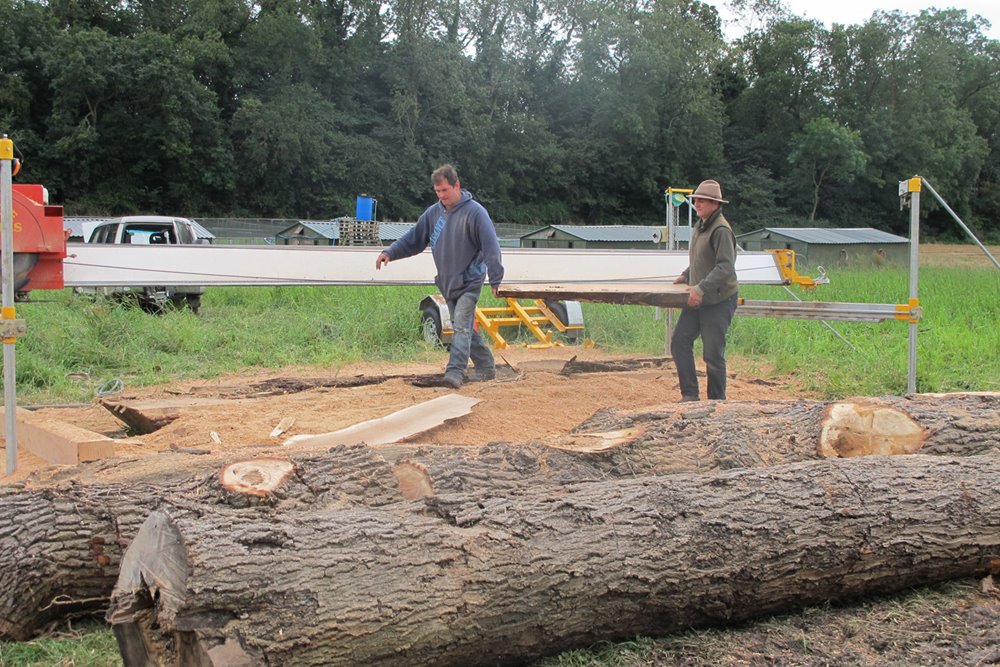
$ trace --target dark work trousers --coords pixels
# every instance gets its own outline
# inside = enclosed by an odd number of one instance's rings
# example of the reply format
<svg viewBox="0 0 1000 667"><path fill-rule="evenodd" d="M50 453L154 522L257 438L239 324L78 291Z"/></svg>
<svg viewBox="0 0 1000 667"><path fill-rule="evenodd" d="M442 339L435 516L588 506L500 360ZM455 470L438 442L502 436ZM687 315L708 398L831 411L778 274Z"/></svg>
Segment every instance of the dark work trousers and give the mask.
<svg viewBox="0 0 1000 667"><path fill-rule="evenodd" d="M695 340L700 336L703 342L703 356L707 370L709 400L726 400L727 373L725 353L726 335L737 306L738 294L719 303L698 308L683 308L671 339L671 354L677 371L682 397L686 399L699 399L699 389L695 366L693 350Z"/></svg>
<svg viewBox="0 0 1000 667"><path fill-rule="evenodd" d="M446 374L455 375L460 378L464 375L470 356L477 371L481 374L495 372L494 357L478 331L474 329L475 312L479 297L479 292L466 292L457 299L447 301L454 332L451 343L449 361L446 368Z"/></svg>

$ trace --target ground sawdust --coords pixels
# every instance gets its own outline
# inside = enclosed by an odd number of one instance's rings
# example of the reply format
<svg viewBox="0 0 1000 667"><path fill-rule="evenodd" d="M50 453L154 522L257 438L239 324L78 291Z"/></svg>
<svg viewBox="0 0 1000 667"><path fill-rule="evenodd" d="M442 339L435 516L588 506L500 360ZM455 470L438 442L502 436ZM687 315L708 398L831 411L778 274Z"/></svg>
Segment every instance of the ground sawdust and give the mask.
<svg viewBox="0 0 1000 667"><path fill-rule="evenodd" d="M152 434L129 437L125 425L97 403L85 407L40 409L36 414L73 424L117 439L115 456L127 461L129 471L144 466L144 456L151 470L156 468L156 452L180 449L232 454L234 459L250 456L278 456L299 449L281 445L289 436L330 432L391 413L453 391L442 387L417 387L399 378L379 383L347 388L321 388L280 395L271 395L227 404L186 407L178 419ZM422 444L449 446L477 446L493 442L527 442L567 432L603 408L638 409L677 402L679 395L674 365L623 372L585 373L567 376L558 374L567 360L576 357L582 361L613 361L635 357L611 355L599 349L564 347L545 350L511 349L496 354L500 375L494 382L468 382L458 392L481 399L471 414L421 434L416 440ZM441 373L444 356L439 365L374 363L353 365L337 369L290 368L275 372L232 375L205 382L172 384L125 391L113 397L116 401L167 400L190 396L207 397L231 395L232 390L275 378L321 379ZM739 359L731 360L728 395L731 400L804 398L786 381L743 376ZM0 479L0 483L14 483L31 477L38 482L53 466L20 448L16 473ZM275 439L269 435L283 417L293 417L294 425ZM104 481L113 482L113 474L104 474Z"/></svg>

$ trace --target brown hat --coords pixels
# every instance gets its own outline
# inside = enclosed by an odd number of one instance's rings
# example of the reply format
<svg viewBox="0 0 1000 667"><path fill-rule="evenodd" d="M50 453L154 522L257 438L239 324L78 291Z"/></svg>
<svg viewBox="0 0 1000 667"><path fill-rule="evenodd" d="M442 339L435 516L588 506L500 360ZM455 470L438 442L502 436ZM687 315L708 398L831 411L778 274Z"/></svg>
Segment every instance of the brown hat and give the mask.
<svg viewBox="0 0 1000 667"><path fill-rule="evenodd" d="M716 180L704 180L697 188L694 193L689 196L691 198L701 198L716 201L720 203L730 203L722 197L721 185Z"/></svg>

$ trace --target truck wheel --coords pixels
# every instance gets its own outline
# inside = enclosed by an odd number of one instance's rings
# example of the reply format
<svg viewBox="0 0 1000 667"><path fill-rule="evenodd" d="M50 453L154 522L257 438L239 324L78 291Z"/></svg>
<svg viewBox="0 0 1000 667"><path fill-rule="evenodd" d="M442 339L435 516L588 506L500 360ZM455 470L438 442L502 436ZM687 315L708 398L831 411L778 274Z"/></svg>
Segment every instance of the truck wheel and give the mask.
<svg viewBox="0 0 1000 667"><path fill-rule="evenodd" d="M187 294L186 297L186 301L188 306L193 314L197 315L199 313L201 302L201 295L197 294Z"/></svg>
<svg viewBox="0 0 1000 667"><path fill-rule="evenodd" d="M422 311L421 328L422 338L431 345L441 345L447 347L442 339L442 325L440 313L437 307L433 305L429 305L424 307Z"/></svg>

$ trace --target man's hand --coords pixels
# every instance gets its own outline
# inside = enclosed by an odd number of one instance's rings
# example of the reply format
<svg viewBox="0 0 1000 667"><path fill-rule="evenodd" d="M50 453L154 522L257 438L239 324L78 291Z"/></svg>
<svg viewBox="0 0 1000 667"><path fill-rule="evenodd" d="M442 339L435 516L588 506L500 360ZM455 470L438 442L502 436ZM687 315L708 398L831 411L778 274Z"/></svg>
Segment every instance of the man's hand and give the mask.
<svg viewBox="0 0 1000 667"><path fill-rule="evenodd" d="M687 276L683 273L677 277L674 282L674 284L687 284Z"/></svg>
<svg viewBox="0 0 1000 667"><path fill-rule="evenodd" d="M689 289L688 306L694 308L698 307L702 304L703 298L696 288L692 286Z"/></svg>
<svg viewBox="0 0 1000 667"><path fill-rule="evenodd" d="M376 270L379 270L390 262L390 258L385 252L381 252L378 256L376 260L375 266Z"/></svg>
<svg viewBox="0 0 1000 667"><path fill-rule="evenodd" d="M498 292L499 288L499 286L491 286L491 290L493 295L495 298L499 298Z"/></svg>

